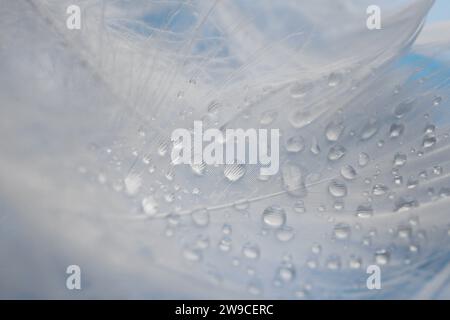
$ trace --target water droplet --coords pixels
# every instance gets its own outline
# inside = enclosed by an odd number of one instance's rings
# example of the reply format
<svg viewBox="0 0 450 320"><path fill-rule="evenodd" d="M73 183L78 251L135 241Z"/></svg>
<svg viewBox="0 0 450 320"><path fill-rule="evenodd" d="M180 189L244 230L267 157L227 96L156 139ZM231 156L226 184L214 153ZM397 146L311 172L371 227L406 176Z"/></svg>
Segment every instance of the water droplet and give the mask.
<svg viewBox="0 0 450 320"><path fill-rule="evenodd" d="M245 243L242 249L242 255L248 259L254 260L258 259L260 255L260 251L259 247L255 244L249 243Z"/></svg>
<svg viewBox="0 0 450 320"><path fill-rule="evenodd" d="M411 227L407 226L402 226L397 229L397 236L400 238L405 239L409 239L411 236L412 232Z"/></svg>
<svg viewBox="0 0 450 320"><path fill-rule="evenodd" d="M430 148L436 144L437 140L435 136L430 136L428 135L424 137L422 145L425 148Z"/></svg>
<svg viewBox="0 0 450 320"><path fill-rule="evenodd" d="M433 105L436 106L440 105L440 104L442 101L442 97L438 96L436 97L435 97L433 101Z"/></svg>
<svg viewBox="0 0 450 320"><path fill-rule="evenodd" d="M433 174L438 176L442 174L443 172L443 170L441 166L434 166L432 169Z"/></svg>
<svg viewBox="0 0 450 320"><path fill-rule="evenodd" d="M286 163L282 168L282 181L283 189L287 191L290 195L298 197L304 197L307 195L307 191L304 180L304 175L303 170L299 167L295 165L290 163Z"/></svg>
<svg viewBox="0 0 450 320"><path fill-rule="evenodd" d="M341 259L337 256L331 256L327 259L326 264L327 268L330 270L339 270L341 267Z"/></svg>
<svg viewBox="0 0 450 320"><path fill-rule="evenodd" d="M233 204L233 206L236 210L241 211L248 209L250 205L249 201L246 199L242 199L237 201Z"/></svg>
<svg viewBox="0 0 450 320"><path fill-rule="evenodd" d="M145 198L144 198L141 203L144 213L150 216L154 216L158 211L158 204L152 196L150 196Z"/></svg>
<svg viewBox="0 0 450 320"><path fill-rule="evenodd" d="M316 243L316 244L313 245L311 249L312 253L316 254L317 255L321 253L322 252L322 248L321 245Z"/></svg>
<svg viewBox="0 0 450 320"><path fill-rule="evenodd" d="M305 213L306 211L306 207L305 209L304 202L301 200L299 200L295 202L293 208L295 212L300 213Z"/></svg>
<svg viewBox="0 0 450 320"><path fill-rule="evenodd" d="M334 179L329 183L328 190L331 196L332 195L334 197L345 197L347 194L347 189L346 184L342 181Z"/></svg>
<svg viewBox="0 0 450 320"><path fill-rule="evenodd" d="M340 172L342 176L343 177L348 180L353 180L356 178L357 174L355 169L350 165L346 165L341 168Z"/></svg>
<svg viewBox="0 0 450 320"><path fill-rule="evenodd" d="M390 254L387 250L383 249L379 250L378 249L375 253L375 260L376 264L381 265L385 265L389 263L390 259Z"/></svg>
<svg viewBox="0 0 450 320"><path fill-rule="evenodd" d="M165 156L167 152L169 147L168 143L164 142L160 143L160 144L158 148L158 151L157 151L160 156Z"/></svg>
<svg viewBox="0 0 450 320"><path fill-rule="evenodd" d="M241 164L230 164L225 166L224 173L225 177L230 181L233 182L237 181L245 175L246 171L245 165Z"/></svg>
<svg viewBox="0 0 450 320"><path fill-rule="evenodd" d="M294 128L302 128L308 125L313 121L314 117L312 113L308 111L297 110L293 112L289 118L289 121Z"/></svg>
<svg viewBox="0 0 450 320"><path fill-rule="evenodd" d="M222 233L226 235L231 235L232 231L232 229L231 225L227 224L224 224L222 228Z"/></svg>
<svg viewBox="0 0 450 320"><path fill-rule="evenodd" d="M229 252L231 249L232 242L230 237L226 236L225 236L220 240L219 245L219 249L224 252Z"/></svg>
<svg viewBox="0 0 450 320"><path fill-rule="evenodd" d="M371 205L369 204L365 204L363 205L359 205L356 210L356 213L357 217L364 218L368 218L372 216L373 214L373 209Z"/></svg>
<svg viewBox="0 0 450 320"><path fill-rule="evenodd" d="M196 245L198 248L203 250L208 248L210 244L210 241L208 236L202 235L197 236Z"/></svg>
<svg viewBox="0 0 450 320"><path fill-rule="evenodd" d="M426 134L433 134L435 133L435 129L436 129L435 125L431 124L429 124L425 127L424 132Z"/></svg>
<svg viewBox="0 0 450 320"><path fill-rule="evenodd" d="M295 153L300 152L304 149L305 145L304 140L301 136L294 136L287 139L286 144L286 150L289 152Z"/></svg>
<svg viewBox="0 0 450 320"><path fill-rule="evenodd" d="M342 223L338 223L340 224L335 225L333 230L334 238L340 240L344 240L350 237L351 232L351 228L348 224Z"/></svg>
<svg viewBox="0 0 450 320"><path fill-rule="evenodd" d="M361 135L360 136L361 140L368 140L371 138L378 132L379 128L377 121L375 118L371 118L363 127L361 131Z"/></svg>
<svg viewBox="0 0 450 320"><path fill-rule="evenodd" d="M403 117L412 109L414 102L414 100L407 100L402 102L394 108L394 115L399 119Z"/></svg>
<svg viewBox="0 0 450 320"><path fill-rule="evenodd" d="M331 161L335 161L340 159L345 155L346 151L346 150L343 146L339 145L334 145L336 146L331 147L328 154L328 159Z"/></svg>
<svg viewBox="0 0 450 320"><path fill-rule="evenodd" d="M321 150L317 140L316 137L312 137L311 146L310 150L312 154L317 155L319 154Z"/></svg>
<svg viewBox="0 0 450 320"><path fill-rule="evenodd" d="M384 195L388 190L388 187L382 184L375 184L372 189L372 194L378 196Z"/></svg>
<svg viewBox="0 0 450 320"><path fill-rule="evenodd" d="M206 164L207 163L203 162L200 164L196 164L192 163L191 166L192 171L195 175L199 176L203 176L205 172L206 168Z"/></svg>
<svg viewBox="0 0 450 320"><path fill-rule="evenodd" d="M290 91L290 93L292 98L297 99L304 97L308 92L312 90L313 86L311 83L295 83L291 86Z"/></svg>
<svg viewBox="0 0 450 320"><path fill-rule="evenodd" d="M293 281L296 273L294 268L291 264L287 264L282 266L278 269L278 280L279 278L282 282L287 283Z"/></svg>
<svg viewBox="0 0 450 320"><path fill-rule="evenodd" d="M200 209L192 212L191 215L192 219L195 224L196 225L200 227L204 227L208 226L210 218L209 216L209 212L205 209Z"/></svg>
<svg viewBox="0 0 450 320"><path fill-rule="evenodd" d="M369 155L367 153L361 152L359 155L358 161L358 165L361 167L364 167L369 163L370 159Z"/></svg>
<svg viewBox="0 0 450 320"><path fill-rule="evenodd" d="M344 127L342 124L338 124L334 122L330 122L327 126L325 130L325 134L328 141L333 142L337 141L341 135L344 129Z"/></svg>
<svg viewBox="0 0 450 320"><path fill-rule="evenodd" d="M185 248L183 251L183 257L187 260L191 262L197 262L201 260L202 258L202 254L200 250L196 249L189 248Z"/></svg>
<svg viewBox="0 0 450 320"><path fill-rule="evenodd" d="M406 164L407 158L406 154L400 153L396 153L394 157L394 161L393 162L394 166L399 167L400 167Z"/></svg>
<svg viewBox="0 0 450 320"><path fill-rule="evenodd" d="M286 226L285 226L276 230L276 237L279 241L284 242L286 242L292 240L295 234L293 228Z"/></svg>
<svg viewBox="0 0 450 320"><path fill-rule="evenodd" d="M417 200L414 199L409 197L403 198L405 197L400 197L396 202L394 207L394 211L396 212L400 212L407 211L413 208L418 206L418 204Z"/></svg>
<svg viewBox="0 0 450 320"><path fill-rule="evenodd" d="M269 110L264 112L263 112L260 119L260 124L263 125L268 125L275 121L278 115L279 114L275 111L273 110Z"/></svg>
<svg viewBox="0 0 450 320"><path fill-rule="evenodd" d="M408 189L412 189L417 187L419 184L419 180L412 176L410 176L407 181L406 185Z"/></svg>
<svg viewBox="0 0 450 320"><path fill-rule="evenodd" d="M392 124L389 131L389 135L391 139L397 138L401 136L403 134L404 130L404 125L402 124L394 124L396 123Z"/></svg>
<svg viewBox="0 0 450 320"><path fill-rule="evenodd" d="M249 283L247 287L247 291L251 294L256 296L261 294L262 292L262 288L261 284L257 283L252 281L252 282Z"/></svg>
<svg viewBox="0 0 450 320"><path fill-rule="evenodd" d="M129 195L135 195L139 190L142 184L142 179L140 175L136 174L129 174L124 180L126 191Z"/></svg>
<svg viewBox="0 0 450 320"><path fill-rule="evenodd" d="M264 211L262 215L262 219L265 226L272 228L279 228L285 224L286 220L286 215L285 210L280 207L276 206L268 206Z"/></svg>
<svg viewBox="0 0 450 320"><path fill-rule="evenodd" d="M350 257L349 264L349 268L352 269L360 269L362 264L362 262L361 258L357 257Z"/></svg>
<svg viewBox="0 0 450 320"><path fill-rule="evenodd" d="M339 85L341 83L342 79L342 75L339 73L334 72L330 74L328 78L328 85L331 87L335 87Z"/></svg>

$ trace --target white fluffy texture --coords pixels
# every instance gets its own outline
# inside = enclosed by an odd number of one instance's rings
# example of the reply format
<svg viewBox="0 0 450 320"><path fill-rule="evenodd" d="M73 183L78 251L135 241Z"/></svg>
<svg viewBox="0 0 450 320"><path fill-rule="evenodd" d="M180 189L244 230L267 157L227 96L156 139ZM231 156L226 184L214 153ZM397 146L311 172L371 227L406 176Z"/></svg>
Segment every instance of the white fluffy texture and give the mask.
<svg viewBox="0 0 450 320"><path fill-rule="evenodd" d="M366 27L366 7L374 1L180 1L20 0L3 2L0 14L0 84L1 122L0 191L2 215L0 219L0 296L31 298L340 298L449 297L448 190L449 73L444 60L448 56L448 37L435 37L431 29L411 48L434 1L377 1L382 9L382 30L369 31ZM284 169L293 164L303 170L308 195L299 198L284 192L281 172L267 181L258 180L258 167L247 166L244 177L233 183L224 178L223 168L208 167L204 176L195 176L189 166L171 166L169 153L158 152L168 145L172 129L190 126L199 119L216 128L280 128L282 135L280 161ZM263 229L261 215L270 204L283 207L295 237L285 242L277 239L277 231ZM359 175L353 181L346 181L347 195L343 198L344 208L336 211L334 198L328 191L330 180L344 180L339 171L345 165L352 165ZM75 293L65 289L65 267L77 263L82 268L83 290ZM382 290L367 291L365 267L377 262L382 266ZM82 9L82 30L72 31L65 28L67 5L79 4ZM393 184L393 158L398 151L408 155L407 164L398 169L404 183ZM292 136L302 136L306 146L300 153L288 153L283 145ZM142 213L141 202L151 194L159 207L154 218ZM190 211L207 208L210 222L201 228L192 221ZM250 260L242 256L242 247L248 242L259 246L260 259ZM220 250L224 223L232 227L230 252ZM337 224L347 224L352 231L347 239L336 239L333 230ZM365 219L356 216L358 206L371 206L374 215ZM393 123L404 126L399 138L388 135ZM384 195L371 195L375 184L385 185L389 190ZM370 162L364 167L357 165L360 152L370 155ZM329 153L339 148L346 151L342 158L330 161ZM246 210L237 210L233 204L245 198L251 202ZM374 258L381 249L389 252L388 264ZM298 214L292 207L302 200L307 212ZM434 146L423 148L424 137L436 138ZM336 141L328 141L325 133L341 132ZM261 124L261 117L272 115L271 125ZM304 88L303 97L293 97L296 88ZM424 133L426 125L435 124L435 132ZM318 243L322 247L320 254L310 251ZM435 165L442 167L443 174L433 174ZM317 142L320 152L310 151Z"/></svg>

